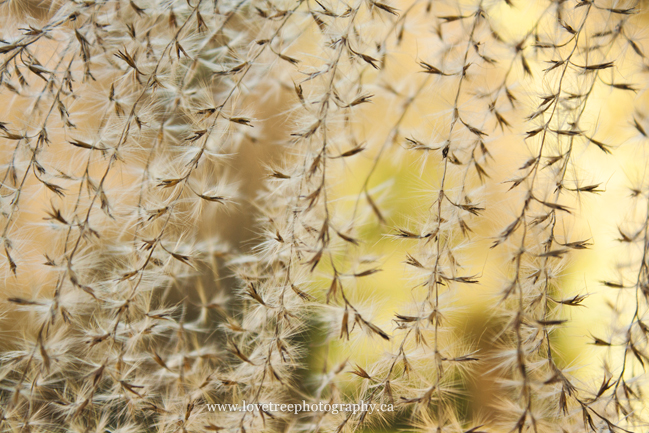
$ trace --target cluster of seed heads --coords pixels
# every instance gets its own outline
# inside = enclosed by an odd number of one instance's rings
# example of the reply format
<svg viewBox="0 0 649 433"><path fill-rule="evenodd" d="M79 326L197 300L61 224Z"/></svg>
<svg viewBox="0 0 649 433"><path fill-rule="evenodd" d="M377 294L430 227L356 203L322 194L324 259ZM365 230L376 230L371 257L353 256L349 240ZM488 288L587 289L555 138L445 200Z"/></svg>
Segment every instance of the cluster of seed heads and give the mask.
<svg viewBox="0 0 649 433"><path fill-rule="evenodd" d="M608 299L607 335L579 336L570 318L588 303L588 289L575 292L565 276L583 251L602 241L571 227L587 225L612 173L592 173L592 159L622 156L629 140L637 153L649 144L649 112L642 104L649 63L640 31L646 24L646 4L639 0L125 0L0 0L0 325L0 432L341 432L375 428L430 432L639 432L647 429L645 366L649 363L649 186L641 180L631 188L631 202L609 226L618 232L628 258L608 257L618 274L601 278L601 299ZM306 402L387 404L391 412L271 412L258 404ZM603 360L588 380L560 354L570 338L590 340ZM481 300L483 328L474 333L467 324L468 298ZM255 404L253 411L210 411L208 403ZM606 118L619 116L613 133L601 132ZM601 103L608 97L633 108Z"/></svg>

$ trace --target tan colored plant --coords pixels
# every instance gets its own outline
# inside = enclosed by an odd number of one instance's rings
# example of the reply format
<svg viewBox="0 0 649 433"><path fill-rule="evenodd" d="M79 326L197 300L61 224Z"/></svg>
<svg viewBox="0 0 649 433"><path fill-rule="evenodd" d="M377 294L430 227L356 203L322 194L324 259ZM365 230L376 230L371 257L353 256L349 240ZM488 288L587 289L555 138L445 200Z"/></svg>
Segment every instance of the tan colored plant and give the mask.
<svg viewBox="0 0 649 433"><path fill-rule="evenodd" d="M647 169L642 150L647 139L643 85L648 65L640 32L646 23L644 3L630 0L447 1L307 0L78 0L39 2L0 1L0 219L3 287L0 305L0 431L50 432L347 431L378 429L448 432L642 431L646 426L647 301L649 296L647 187L641 178L632 188L634 207L620 213L619 180L607 183L617 167ZM589 274L587 249L607 242L618 221L624 261L605 251L598 256L611 264L621 262L615 273ZM352 404L360 401L390 408L385 411L279 411L257 406L266 403ZM580 328L577 309L610 306L597 327ZM587 342L600 346L595 370L573 351ZM256 406L250 411L213 410L213 405L245 402ZM581 278L604 289L591 298ZM604 223L593 206L609 206Z"/></svg>

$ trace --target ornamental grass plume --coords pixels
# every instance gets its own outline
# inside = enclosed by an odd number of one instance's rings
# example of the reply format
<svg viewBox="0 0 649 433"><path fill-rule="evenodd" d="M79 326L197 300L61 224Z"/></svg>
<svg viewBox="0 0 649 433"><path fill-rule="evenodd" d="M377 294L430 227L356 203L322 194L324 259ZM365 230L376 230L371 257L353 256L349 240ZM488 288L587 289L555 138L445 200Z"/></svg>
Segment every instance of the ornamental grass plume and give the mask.
<svg viewBox="0 0 649 433"><path fill-rule="evenodd" d="M349 432L353 431L492 432L640 432L648 428L646 367L649 362L649 194L646 171L649 118L645 94L649 64L643 30L647 24L647 3L639 0L219 0L0 0L0 273L0 432ZM282 410L266 404L324 404L330 407L363 402L380 410ZM215 404L237 404L250 403L253 410L215 410Z"/></svg>

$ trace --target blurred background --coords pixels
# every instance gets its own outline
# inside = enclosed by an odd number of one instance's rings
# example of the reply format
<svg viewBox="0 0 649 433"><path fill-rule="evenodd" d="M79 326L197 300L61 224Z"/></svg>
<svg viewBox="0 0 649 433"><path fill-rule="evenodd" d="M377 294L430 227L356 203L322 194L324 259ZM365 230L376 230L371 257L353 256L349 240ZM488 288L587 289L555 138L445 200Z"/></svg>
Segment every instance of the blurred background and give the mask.
<svg viewBox="0 0 649 433"><path fill-rule="evenodd" d="M379 70L365 64L358 76L372 102L353 108L352 119L336 118L334 147L342 152L361 143L365 149L356 156L332 161L328 169L328 200L339 228L353 228L360 247L335 247L335 261L378 267L383 271L363 278L343 281L351 302L360 304L382 330L395 330L394 315L417 298L418 277L404 261L414 247L395 238L399 229L418 231L434 201L443 173L439 152L409 150L407 138L435 147L445 142L459 78L424 75L420 61L453 71L456 50L464 50L471 20L447 19L473 11L477 2L451 1L435 5L436 19L426 14L427 2L406 0L391 3L401 15L365 20L362 29L370 40L375 35L388 34L377 53L386 52ZM529 159L532 148L524 139L531 126L525 119L557 81L543 73L553 53L536 50L526 36L535 25L542 40L555 40L556 23L542 18L547 2L485 1L491 30L506 42L484 47L495 62L477 62L469 71L459 103L484 132L490 157L485 159L485 179L469 178L473 197L486 208L479 218L470 219L469 242L458 236L457 255L463 274L478 276L479 284L458 284L444 297L446 344L470 345L481 360L457 378L454 405L463 418L479 420L494 429L504 407L498 404L502 389L497 357L498 340L508 320L498 304L508 277L512 247L490 248L497 236L519 213L524 191L508 191L520 167ZM597 194L574 193L562 195L562 202L573 211L559 219L557 229L570 240L587 239L592 245L564 256L557 268L557 297L588 295L580 307L563 309L557 314L568 322L551 330L556 358L584 386L599 387L603 363L618 370L623 351L593 345L593 336L609 341L635 306L634 293L605 286L602 281L632 285L644 249L619 242L621 232L633 232L646 216L646 197L632 197L631 189L647 191L647 142L638 129L649 126L646 91L646 65L622 42L609 50L606 59L616 63L615 72L601 72L601 82L608 82L612 78L633 84L634 91L620 91L601 83L594 86L579 124L611 148L610 155L581 142L574 150L566 178L599 185ZM288 167L296 158L290 147L291 134L302 121L294 85L304 77L290 63L277 65L264 57L270 72L238 97L237 104L254 122L254 128L232 132L237 137L222 174L236 184L236 205L225 208L212 203L197 211L193 229L196 240L214 241L213 251L228 251L215 259L213 268L200 268L179 284L171 284L160 293L168 304L187 302L188 321L205 313L199 306L208 299L222 299L224 307L235 316L243 301L237 293L238 284L229 266L230 254L251 254L265 240L257 198L273 187L270 170ZM26 181L18 215L12 216L7 200L2 203L5 221L11 218L12 258L20 265L14 276L8 258L2 256L2 297L51 297L59 271L42 264L61 247L61 236L52 236L51 212L52 192L32 176ZM310 394L317 390L323 369L347 360L349 365L372 366L396 345L356 331L350 342L338 338L341 329L318 314L306 318L308 326L296 343L304 347L303 367L297 374L303 391ZM322 64L325 58L319 49L325 38L306 12L285 29L289 43L283 53L298 58L303 72ZM50 18L57 6L34 0L29 2L4 2L2 38L7 40L19 21L37 26ZM37 92L17 94L5 88L0 92L0 121L33 128L28 117ZM48 165L69 173L79 166L82 156L66 144L65 130L52 131L45 158ZM0 350L12 350L25 331L26 314L7 304L1 319ZM105 101L89 95L68 107L79 130L91 131L102 121L97 114ZM519 102L515 107L499 101L500 112L511 126L500 127L489 120L488 101L478 96L497 88L504 81ZM123 170L108 179L113 201L134 205L138 198L128 186L139 182L138 172ZM649 52L644 30L649 23L646 2L640 2L625 35L644 53ZM331 268L325 263L316 268L308 292L322 302L331 282ZM125 231L118 219L102 227L103 248L108 252ZM54 62L61 47L56 38L40 42L33 54ZM3 177L15 150L10 139L0 139L0 160ZM359 391L363 379L348 373L339 382L340 389L351 396ZM406 426L407 413L365 431L399 431ZM525 56L533 75L526 74L513 42L526 39ZM465 186L460 168L450 176L448 189L452 194ZM212 83L202 90L207 101L223 92L222 84ZM146 144L124 156L144 166ZM235 21L229 31L250 37L255 30ZM106 94L110 75L88 85ZM380 221L365 200L368 190L385 221ZM210 310L209 320L223 324L223 316ZM588 29L607 29L607 22L591 22ZM104 163L99 158L91 170L100 173ZM584 86L574 73L572 86ZM152 136L142 136L142 143L152 143ZM28 78L34 85L43 86L38 78ZM65 198L72 205L74 193Z"/></svg>

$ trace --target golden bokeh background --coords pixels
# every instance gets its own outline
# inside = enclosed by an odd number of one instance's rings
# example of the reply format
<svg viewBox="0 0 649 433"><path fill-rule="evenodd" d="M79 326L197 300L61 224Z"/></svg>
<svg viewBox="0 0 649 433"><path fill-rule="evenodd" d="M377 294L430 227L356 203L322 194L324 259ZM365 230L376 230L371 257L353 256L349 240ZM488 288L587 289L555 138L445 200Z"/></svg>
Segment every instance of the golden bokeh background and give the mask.
<svg viewBox="0 0 649 433"><path fill-rule="evenodd" d="M451 69L436 38L436 26L425 13L426 2L405 0L390 3L401 12L400 19L366 20L363 29L369 40L391 26L385 63L380 71L365 65L361 77L372 102L351 109L352 121L337 117L332 147L342 153L355 145L345 137L355 137L366 149L352 158L333 160L328 169L328 199L337 229L352 229L362 245L334 247L333 260L382 270L365 278L341 277L351 303L358 303L381 329L394 330L394 315L423 294L415 287L421 277L403 262L416 246L395 238L398 228L416 231L434 203L442 175L439 152L406 150L404 138L415 138L431 145L445 142L458 78L422 74L421 60ZM619 242L618 226L642 219L644 210L630 196L629 185L647 187L647 145L632 122L648 109L645 93L646 72L628 50L608 54L616 63L616 75L642 89L635 92L614 90L605 85L596 85L580 122L613 149L609 156L592 145L577 145L567 178L600 185L598 194L564 194L562 203L574 211L560 218L558 228L572 240L587 239L593 246L569 253L561 262L557 289L563 298L589 294L582 307L562 310L568 322L552 331L556 359L580 381L597 388L604 361L614 365L621 351L592 345L594 335L609 340L614 319L611 306L620 306L623 316L634 307L630 293L604 286L601 281L631 282L632 269L625 267L638 261L641 252ZM518 213L523 194L508 184L531 153L523 137L530 128L524 119L554 82L543 73L545 57L527 58L536 74L527 77L513 51L499 48L492 52L497 62L492 68L481 64L470 72L467 87L472 91L494 88L503 78L503 65L515 62L507 79L522 108L501 112L514 127L501 129L486 121L485 102L469 91L462 95L461 106L488 130L485 140L491 154L485 167L489 177L482 187L477 179L469 180L477 198L486 208L479 218L470 220L470 243L458 238L458 261L464 274L478 276L479 284L456 285L445 294L447 332L442 339L450 352L463 352L466 342L487 359L466 371L456 403L474 419L489 421L498 418L499 378L489 354L498 348L496 341L507 319L497 305L507 278L512 251L508 246L490 248L496 236ZM296 157L280 145L300 122L293 84L305 76L288 67L278 66L268 78L236 102L255 119L254 131L241 133L241 145L228 160L226 176L238 180L237 207L229 212L209 204L202 210L197 231L208 239L213 236L243 252L252 251L259 242L258 208L253 204L256 195L274 183L268 178L268 168L289 165ZM43 266L43 254L60 249L60 239L51 235L52 225L44 219L53 200L75 202L74 193L64 199L52 198L52 193L33 177L27 179L19 212L10 226L18 271L15 277L5 257L0 258L3 298L50 296L58 275L57 269ZM353 331L350 342L338 338L340 311L332 307L330 329L317 317L309 318L314 329L305 339L306 350L304 380L315 383L324 365L337 365L344 361L370 367L397 344ZM545 1L515 2L515 8L503 2L484 2L495 30L507 41L521 40L544 11ZM318 26L306 25L308 15L286 31L295 33L294 41L283 53L299 58L303 70L323 64ZM71 173L83 162L86 155L70 149L63 129L51 132L46 163ZM69 107L79 132L91 134L102 120L98 115L109 102L99 96L75 101ZM33 95L22 97L3 89L0 93L0 121L28 126ZM138 171L119 170L108 179L107 187L121 204L137 203L134 186L139 180ZM44 3L10 3L14 10L1 18L7 35L16 15L37 24L50 16ZM224 267L221 275L203 274L207 299L219 294L231 296L235 285ZM118 220L102 219L102 241L95 248L116 249L127 230ZM24 331L25 314L7 309L0 319L1 331L15 338ZM331 282L331 265L323 262L316 268L310 293L322 300ZM638 35L631 35L645 53L649 50L642 31L649 22L645 3L632 19ZM49 64L56 63L60 51L56 41L43 40L34 51L41 58L51 52ZM444 25L446 40L462 40L468 30L462 20ZM476 2L460 1L440 5L436 12L452 15L470 9ZM145 147L156 138L147 133L136 138L146 145L121 155L143 164ZM14 152L9 140L0 140L0 160L5 168ZM348 374L342 389L352 395L360 388L361 378ZM97 73L97 95L103 94L116 77ZM367 189L386 221L381 224L364 197ZM100 157L90 165L91 176L99 177L106 165ZM459 175L451 175L449 192L457 192L463 183ZM396 425L376 427L376 431L399 431ZM13 347L9 338L0 343L1 351ZM543 22L543 36L555 30ZM403 103L413 94L417 95L410 106ZM181 300L183 293L170 295L170 300ZM184 295L196 301L198 295L189 291ZM397 45L394 38L401 31L403 39ZM187 214L199 213L197 209L184 209ZM148 107L154 114L160 107Z"/></svg>

